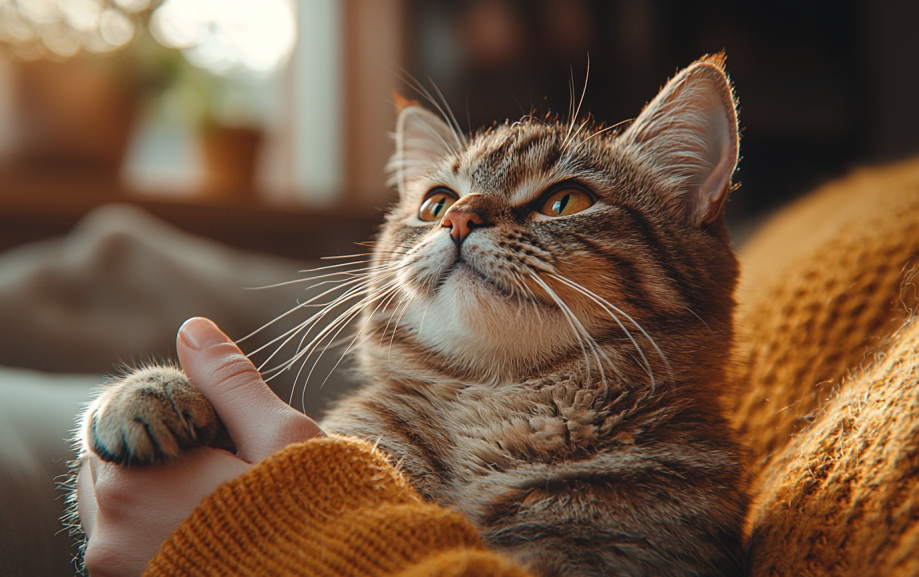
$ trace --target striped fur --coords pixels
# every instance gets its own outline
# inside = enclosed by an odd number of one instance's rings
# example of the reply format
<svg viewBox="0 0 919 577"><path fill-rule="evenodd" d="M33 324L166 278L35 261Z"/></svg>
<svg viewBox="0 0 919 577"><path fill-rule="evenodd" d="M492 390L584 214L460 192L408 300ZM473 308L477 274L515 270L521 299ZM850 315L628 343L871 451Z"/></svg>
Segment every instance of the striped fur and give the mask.
<svg viewBox="0 0 919 577"><path fill-rule="evenodd" d="M514 556L539 575L738 575L741 555L741 523L747 506L741 452L720 409L733 340L733 292L738 271L721 218L737 156L737 125L732 93L718 57L698 61L672 79L626 131L619 133L590 124L526 118L467 137L431 113L412 105L400 113L396 152L389 167L401 197L382 227L369 273L342 272L344 294L283 338L306 345L279 369L304 361L358 314L363 316L355 343L367 386L341 402L322 423L324 430L377 440L426 497L464 512L493 546ZM153 366L110 385L84 416L81 445L108 461L133 465L167 461L189 446L202 443L220 446L217 423L209 421L174 439L186 414L215 419L202 396L174 369ZM459 198L450 210L477 215L481 222L459 243L453 241L453 223L421 221L418 212L427 192L447 186ZM547 194L564 182L589 193L596 202L581 212L554 218L538 212ZM315 320L356 299L337 320L321 330Z"/></svg>
<svg viewBox="0 0 919 577"><path fill-rule="evenodd" d="M430 113L411 106L402 111L391 170L401 198L379 233L359 355L367 386L338 405L322 423L327 431L377 440L426 497L466 513L492 545L511 554L541 575L735 575L740 569L742 519L746 509L741 452L720 409L733 340L733 292L738 270L720 217L738 154L733 96L718 57L697 62L674 78L626 131L619 134L596 126L530 118L495 126L468 139ZM449 227L417 218L425 193L440 186L457 192L459 205L486 220L457 246ZM533 211L548 188L567 181L589 190L598 201L585 211L554 219Z"/></svg>

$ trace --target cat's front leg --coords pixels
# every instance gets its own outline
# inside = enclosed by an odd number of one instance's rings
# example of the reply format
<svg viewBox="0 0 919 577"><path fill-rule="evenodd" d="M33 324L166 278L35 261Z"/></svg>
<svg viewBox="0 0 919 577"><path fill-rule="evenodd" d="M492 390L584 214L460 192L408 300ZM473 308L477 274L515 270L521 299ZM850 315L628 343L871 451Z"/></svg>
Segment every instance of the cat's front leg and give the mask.
<svg viewBox="0 0 919 577"><path fill-rule="evenodd" d="M176 368L167 366L152 366L143 368L105 386L99 397L94 400L83 416L80 431L83 451L91 451L103 460L122 465L139 465L163 463L176 458L184 451L195 447L202 446L233 450L234 446L225 427L208 401L194 387L183 372Z"/></svg>

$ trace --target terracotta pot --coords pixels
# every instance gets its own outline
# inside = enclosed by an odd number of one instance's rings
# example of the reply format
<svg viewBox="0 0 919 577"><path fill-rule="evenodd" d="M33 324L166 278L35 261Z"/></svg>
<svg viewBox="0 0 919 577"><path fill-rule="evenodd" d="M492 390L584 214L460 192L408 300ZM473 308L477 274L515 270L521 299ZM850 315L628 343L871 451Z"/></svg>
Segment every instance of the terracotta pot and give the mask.
<svg viewBox="0 0 919 577"><path fill-rule="evenodd" d="M14 93L14 136L13 155L18 163L49 168L92 170L118 175L136 119L138 96L129 83L118 77L112 68L90 60L73 59L62 63L43 61L13 63Z"/></svg>
<svg viewBox="0 0 919 577"><path fill-rule="evenodd" d="M216 198L246 199L255 197L255 180L258 156L264 134L261 130L245 127L210 126L203 131L202 138L205 169L205 184L202 192L205 197Z"/></svg>

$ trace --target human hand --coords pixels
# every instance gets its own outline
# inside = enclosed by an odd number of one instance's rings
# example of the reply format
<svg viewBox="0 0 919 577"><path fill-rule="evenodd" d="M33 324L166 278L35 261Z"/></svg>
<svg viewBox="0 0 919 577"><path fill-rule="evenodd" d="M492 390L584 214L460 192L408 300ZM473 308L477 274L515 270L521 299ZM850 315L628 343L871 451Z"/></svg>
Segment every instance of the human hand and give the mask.
<svg viewBox="0 0 919 577"><path fill-rule="evenodd" d="M88 542L84 557L85 566L93 577L140 575L164 541L194 509L200 501L215 491L221 483L236 478L252 465L291 443L324 435L315 422L281 401L266 385L252 364L235 345L208 319L192 318L181 327L177 340L178 355L187 376L212 405L226 426L237 448L237 455L206 447L191 451L173 463L154 467L122 467L101 461L92 454L84 458L77 482L78 511Z"/></svg>

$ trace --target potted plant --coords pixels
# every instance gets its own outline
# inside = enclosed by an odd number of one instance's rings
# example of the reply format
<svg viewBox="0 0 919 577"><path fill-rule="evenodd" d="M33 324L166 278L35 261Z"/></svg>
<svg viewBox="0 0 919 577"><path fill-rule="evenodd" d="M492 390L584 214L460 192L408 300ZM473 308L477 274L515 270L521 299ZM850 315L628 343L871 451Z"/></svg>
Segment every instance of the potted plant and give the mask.
<svg viewBox="0 0 919 577"><path fill-rule="evenodd" d="M291 0L262 0L248 3L193 0L66 0L51 3L16 0L0 3L0 44L12 58L16 89L14 96L14 151L18 166L39 164L67 170L75 167L117 177L137 114L143 110L156 110L167 98L185 107L181 121L193 123L200 132L206 173L205 192L223 191L235 195L252 190L252 177L261 136L258 127L239 112L241 99L254 77L264 76L281 65L292 50L296 35L294 6Z"/></svg>

